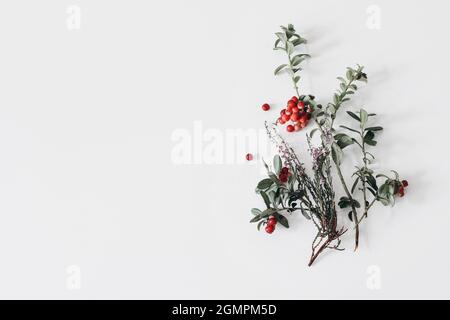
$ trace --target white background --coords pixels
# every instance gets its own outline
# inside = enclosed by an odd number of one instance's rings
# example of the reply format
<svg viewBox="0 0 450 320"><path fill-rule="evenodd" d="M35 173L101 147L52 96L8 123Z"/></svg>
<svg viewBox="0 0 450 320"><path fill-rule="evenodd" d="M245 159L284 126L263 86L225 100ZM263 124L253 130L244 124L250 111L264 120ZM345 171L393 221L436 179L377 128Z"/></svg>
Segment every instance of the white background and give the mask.
<svg viewBox="0 0 450 320"><path fill-rule="evenodd" d="M449 6L443 1L136 1L2 1L0 8L0 298L267 298L271 299L328 298L450 298L449 218L448 82L450 48L447 39ZM281 53L271 51L277 26L291 22L309 42L305 50L314 57L306 63L301 88L326 104L338 84L336 76L342 75L347 65L364 64L370 80L346 108L362 106L379 115L377 120L385 127L375 151L380 169L396 169L411 182L406 196L393 209L376 206L362 230L360 251L353 253L351 236L344 237L345 252L326 252L311 269L306 266L315 229L301 217L292 217L290 230L277 229L271 237L249 224L250 208L263 205L253 191L261 176L259 167L248 163L231 165L175 165L172 161L172 133L179 128L192 131L194 120L200 120L205 129L261 129L264 120L273 119L293 92L288 77L273 77L273 68L284 61ZM70 4L81 7L81 30L69 30L66 24ZM368 6L377 5L381 11L380 30L367 28ZM70 291L68 267L74 265L80 269L81 288ZM367 286L372 265L378 268L381 287L376 291ZM304 150L304 132L291 136L300 150ZM259 105L270 101L274 110L263 114ZM348 173L357 159L348 158Z"/></svg>

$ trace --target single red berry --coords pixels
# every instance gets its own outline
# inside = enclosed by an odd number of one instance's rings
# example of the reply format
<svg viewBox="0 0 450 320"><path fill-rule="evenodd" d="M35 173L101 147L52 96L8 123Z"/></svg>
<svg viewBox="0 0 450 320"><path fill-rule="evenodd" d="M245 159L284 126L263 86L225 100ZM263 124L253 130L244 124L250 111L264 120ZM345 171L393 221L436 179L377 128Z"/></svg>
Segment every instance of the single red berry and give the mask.
<svg viewBox="0 0 450 320"><path fill-rule="evenodd" d="M294 127L294 130L297 132L301 130L302 129L301 125L296 124Z"/></svg>
<svg viewBox="0 0 450 320"><path fill-rule="evenodd" d="M399 196L402 197L404 196L404 187L402 186L400 186L398 193Z"/></svg>
<svg viewBox="0 0 450 320"><path fill-rule="evenodd" d="M296 103L298 102L298 97L294 96L290 99Z"/></svg>
<svg viewBox="0 0 450 320"><path fill-rule="evenodd" d="M282 174L288 174L289 172L289 168L287 167L283 167L280 172Z"/></svg>
<svg viewBox="0 0 450 320"><path fill-rule="evenodd" d="M303 113L299 120L300 123L304 123L308 121L308 115L307 113Z"/></svg>
<svg viewBox="0 0 450 320"><path fill-rule="evenodd" d="M275 228L273 225L268 225L265 227L265 231L269 234L272 234L274 232Z"/></svg>
<svg viewBox="0 0 450 320"><path fill-rule="evenodd" d="M299 120L299 116L298 113L294 113L292 114L290 119L295 122L297 122Z"/></svg>
<svg viewBox="0 0 450 320"><path fill-rule="evenodd" d="M299 108L296 106L292 108L292 112L294 113L298 113L299 112Z"/></svg>
<svg viewBox="0 0 450 320"><path fill-rule="evenodd" d="M291 100L290 100L287 105L288 108L293 108L297 106L295 105L297 105L295 101Z"/></svg>
<svg viewBox="0 0 450 320"><path fill-rule="evenodd" d="M282 120L286 122L290 120L290 115L286 114L285 114L281 117L282 119Z"/></svg>
<svg viewBox="0 0 450 320"><path fill-rule="evenodd" d="M273 226L274 226L274 228L277 223L277 221L275 217L270 217L268 220L268 221L267 225L269 226Z"/></svg>
<svg viewBox="0 0 450 320"><path fill-rule="evenodd" d="M280 114L281 116L285 114L286 109L282 109L280 112Z"/></svg>
<svg viewBox="0 0 450 320"><path fill-rule="evenodd" d="M262 107L263 110L266 111L270 110L270 105L266 103L267 104L263 104Z"/></svg>
<svg viewBox="0 0 450 320"><path fill-rule="evenodd" d="M285 122L282 118L281 116L279 119L278 117L278 121L282 126L283 124L284 126Z"/></svg>
<svg viewBox="0 0 450 320"><path fill-rule="evenodd" d="M250 153L249 152L246 156L246 160L248 161L252 161L253 159L253 155Z"/></svg>
<svg viewBox="0 0 450 320"><path fill-rule="evenodd" d="M303 109L305 105L303 101L300 101L300 103L299 101L297 105L299 109Z"/></svg>
<svg viewBox="0 0 450 320"><path fill-rule="evenodd" d="M287 131L289 132L293 132L294 130L294 126L290 125L289 124L286 128Z"/></svg>
<svg viewBox="0 0 450 320"><path fill-rule="evenodd" d="M403 180L402 183L403 187L408 187L409 184L407 180Z"/></svg>
<svg viewBox="0 0 450 320"><path fill-rule="evenodd" d="M308 124L308 120L305 121L300 123L301 128L305 128Z"/></svg>

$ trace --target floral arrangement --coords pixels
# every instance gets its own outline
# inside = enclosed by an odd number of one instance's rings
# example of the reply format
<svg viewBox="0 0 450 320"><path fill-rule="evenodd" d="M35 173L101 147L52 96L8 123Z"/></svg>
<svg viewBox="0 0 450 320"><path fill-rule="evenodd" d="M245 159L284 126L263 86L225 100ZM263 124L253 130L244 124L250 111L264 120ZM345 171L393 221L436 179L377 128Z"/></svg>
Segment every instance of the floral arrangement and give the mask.
<svg viewBox="0 0 450 320"><path fill-rule="evenodd" d="M309 55L298 52L299 47L306 43L305 39L296 33L293 25L289 24L276 33L275 50L283 52L287 57L287 63L275 68L275 75L285 73L290 75L296 95L289 100L274 123L264 123L269 138L277 147L278 152L270 166L263 160L268 176L257 184L256 191L264 201L265 209L251 209L253 216L250 222L257 223L258 231L263 227L268 234L272 234L279 225L289 229L288 216L299 212L316 227L317 232L312 242L312 251L308 266L312 265L319 255L327 249L342 250L341 237L350 231L338 225L338 218L344 213L353 224L355 251L359 243L359 225L369 217L369 212L377 202L385 206L394 205L396 197L403 197L408 184L407 180L401 180L398 173L392 170L390 175L374 172L371 166L375 158L371 149L377 145L377 137L384 128L374 124L377 115L363 109L341 112L346 103L357 90L359 84L367 82L367 76L360 65L347 69L344 77L338 77L339 89L333 94L332 101L323 106L317 103L314 95L300 94L299 87L301 64ZM299 157L280 134L279 128L286 124L286 132L294 133L307 127L309 123L314 123L314 128L306 134L306 140L313 165L309 171ZM358 152L361 158L360 163L346 180L341 167L347 151ZM354 126L336 125L338 114L344 114L352 119ZM339 197L335 192L334 183L341 183L345 193ZM315 134L320 136L319 142L315 145L312 140ZM271 110L270 105L265 104L261 107L265 111ZM333 180L337 176L337 182Z"/></svg>

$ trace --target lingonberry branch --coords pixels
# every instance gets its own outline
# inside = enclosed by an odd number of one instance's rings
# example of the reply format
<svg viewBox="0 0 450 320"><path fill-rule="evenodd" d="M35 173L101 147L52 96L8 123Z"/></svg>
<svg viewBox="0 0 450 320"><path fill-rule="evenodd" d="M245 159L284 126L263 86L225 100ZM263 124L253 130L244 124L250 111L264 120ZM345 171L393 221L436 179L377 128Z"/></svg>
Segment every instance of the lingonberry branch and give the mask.
<svg viewBox="0 0 450 320"><path fill-rule="evenodd" d="M306 54L295 54L295 50L297 46L301 45L306 43L306 40L296 33L296 31L293 25L289 24L287 27L281 26L282 32L276 32L277 39L274 46L274 50L281 50L286 52L288 60L288 64L283 64L279 66L275 69L274 74L276 75L285 70L289 71L298 99L300 96L298 84L300 77L298 73L301 69L299 66L301 62L305 60L310 55Z"/></svg>

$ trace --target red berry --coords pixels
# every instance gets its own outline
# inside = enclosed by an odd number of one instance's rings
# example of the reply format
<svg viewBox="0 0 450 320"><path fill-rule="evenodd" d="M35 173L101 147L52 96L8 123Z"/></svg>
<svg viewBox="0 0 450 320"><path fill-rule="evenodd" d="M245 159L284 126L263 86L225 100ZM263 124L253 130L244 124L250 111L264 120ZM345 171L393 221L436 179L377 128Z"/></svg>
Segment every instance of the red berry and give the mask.
<svg viewBox="0 0 450 320"><path fill-rule="evenodd" d="M294 126L290 125L289 124L286 128L287 131L289 132L293 132L294 130Z"/></svg>
<svg viewBox="0 0 450 320"><path fill-rule="evenodd" d="M267 104L263 104L262 107L262 108L264 111L268 111L270 109L270 105L266 103Z"/></svg>
<svg viewBox="0 0 450 320"><path fill-rule="evenodd" d="M402 186L400 186L398 193L399 196L402 197L404 196L404 187Z"/></svg>
<svg viewBox="0 0 450 320"><path fill-rule="evenodd" d="M269 234L272 234L274 232L275 228L273 225L268 225L265 227L265 231Z"/></svg>
<svg viewBox="0 0 450 320"><path fill-rule="evenodd" d="M248 161L252 161L253 159L253 155L250 153L249 152L246 156L246 160Z"/></svg>
<svg viewBox="0 0 450 320"><path fill-rule="evenodd" d="M295 122L299 120L299 116L298 113L294 113L292 114L290 119Z"/></svg>
<svg viewBox="0 0 450 320"><path fill-rule="evenodd" d="M287 167L283 167L280 172L282 174L288 174L289 172L289 168Z"/></svg>
<svg viewBox="0 0 450 320"><path fill-rule="evenodd" d="M286 122L290 120L290 115L286 114L285 114L281 117L282 119L282 120Z"/></svg>
<svg viewBox="0 0 450 320"><path fill-rule="evenodd" d="M296 106L292 108L292 112L294 113L298 113L299 112L299 108Z"/></svg>
<svg viewBox="0 0 450 320"><path fill-rule="evenodd" d="M294 130L297 132L301 130L302 129L301 125L296 124L294 127Z"/></svg>
<svg viewBox="0 0 450 320"><path fill-rule="evenodd" d="M298 97L294 96L290 99L296 103L298 102Z"/></svg>
<svg viewBox="0 0 450 320"><path fill-rule="evenodd" d="M308 124L308 120L304 121L306 122L301 122L300 125L301 128L305 128Z"/></svg>
<svg viewBox="0 0 450 320"><path fill-rule="evenodd" d="M280 182L285 183L288 181L288 174L283 174L283 173L279 175L279 178Z"/></svg>
<svg viewBox="0 0 450 320"><path fill-rule="evenodd" d="M403 180L402 183L403 187L408 187L409 184L407 180Z"/></svg>
<svg viewBox="0 0 450 320"><path fill-rule="evenodd" d="M303 109L305 105L303 101L300 101L300 103L299 101L297 105L299 109Z"/></svg>
<svg viewBox="0 0 450 320"><path fill-rule="evenodd" d="M278 122L283 125L285 124L285 122L282 118L281 116L279 119L278 117Z"/></svg>
<svg viewBox="0 0 450 320"><path fill-rule="evenodd" d="M303 124L303 123L308 122L308 115L307 113L303 113L299 120L299 122Z"/></svg>
<svg viewBox="0 0 450 320"><path fill-rule="evenodd" d="M297 106L295 105L297 105L295 101L291 100L290 100L287 105L288 108L292 108Z"/></svg>
<svg viewBox="0 0 450 320"><path fill-rule="evenodd" d="M280 112L280 114L281 116L285 114L286 109L282 109Z"/></svg>
<svg viewBox="0 0 450 320"><path fill-rule="evenodd" d="M269 226L273 226L274 226L274 228L277 223L277 221L275 217L270 217L268 220L268 221L267 225Z"/></svg>

